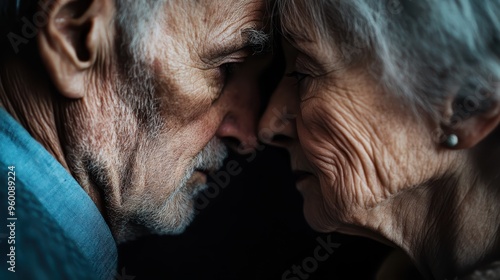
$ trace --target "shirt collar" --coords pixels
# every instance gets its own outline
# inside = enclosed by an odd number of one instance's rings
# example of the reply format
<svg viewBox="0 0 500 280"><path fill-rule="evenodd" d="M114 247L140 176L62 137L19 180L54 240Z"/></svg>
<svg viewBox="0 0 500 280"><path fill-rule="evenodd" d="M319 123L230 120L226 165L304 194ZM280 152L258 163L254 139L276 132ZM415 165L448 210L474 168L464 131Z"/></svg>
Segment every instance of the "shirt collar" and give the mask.
<svg viewBox="0 0 500 280"><path fill-rule="evenodd" d="M95 271L105 279L111 279L115 273L117 264L117 248L109 228L93 201L76 181L58 161L1 107L0 109L0 157L0 163L15 166L18 179L22 181L22 186L28 191L35 195L66 235L73 240L82 253L92 265Z"/></svg>

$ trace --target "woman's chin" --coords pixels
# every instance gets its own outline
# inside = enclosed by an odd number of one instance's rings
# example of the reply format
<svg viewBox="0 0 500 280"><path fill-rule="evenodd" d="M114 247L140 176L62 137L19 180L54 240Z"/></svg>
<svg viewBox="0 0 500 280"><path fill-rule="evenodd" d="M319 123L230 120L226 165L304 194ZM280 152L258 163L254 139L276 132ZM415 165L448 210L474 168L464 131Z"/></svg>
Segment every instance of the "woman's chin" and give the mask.
<svg viewBox="0 0 500 280"><path fill-rule="evenodd" d="M334 232L347 235L356 236L367 238L377 241L389 246L396 247L396 245L378 232L365 227L347 223L342 223L336 220L334 213L328 212L334 210L323 208L324 202L319 198L303 194L304 200L303 210L305 219L309 226L315 231L322 233L330 233Z"/></svg>
<svg viewBox="0 0 500 280"><path fill-rule="evenodd" d="M316 177L310 177L309 179L302 181L300 185L297 183L297 187L303 198L303 211L305 219L309 226L314 230L318 232L325 233L335 232L350 235L368 237L372 237L372 234L367 234L366 230L362 227L351 224L346 221L342 222L340 217L342 213L328 207L324 200L324 195L321 191L321 188L319 182Z"/></svg>
<svg viewBox="0 0 500 280"><path fill-rule="evenodd" d="M332 225L332 221L328 221L333 215L327 213L328 209L325 209L325 205L323 200L323 196L320 189L318 180L313 180L316 178L311 177L297 185L297 188L301 194L304 200L303 205L303 210L305 219L309 226L316 231L325 233L334 231L334 225Z"/></svg>

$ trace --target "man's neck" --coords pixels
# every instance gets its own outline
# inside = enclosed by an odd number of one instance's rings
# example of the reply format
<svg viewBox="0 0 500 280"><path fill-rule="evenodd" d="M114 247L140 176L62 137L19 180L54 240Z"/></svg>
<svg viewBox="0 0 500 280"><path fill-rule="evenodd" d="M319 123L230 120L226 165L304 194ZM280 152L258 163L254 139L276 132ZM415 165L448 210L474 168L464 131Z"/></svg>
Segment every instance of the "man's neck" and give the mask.
<svg viewBox="0 0 500 280"><path fill-rule="evenodd" d="M56 119L54 115L54 100L56 97L49 91L47 82L33 74L33 72L27 66L17 62L11 62L3 66L6 71L0 71L0 105L30 133L32 137L40 143L62 164L64 168L68 169L57 131L57 126Z"/></svg>

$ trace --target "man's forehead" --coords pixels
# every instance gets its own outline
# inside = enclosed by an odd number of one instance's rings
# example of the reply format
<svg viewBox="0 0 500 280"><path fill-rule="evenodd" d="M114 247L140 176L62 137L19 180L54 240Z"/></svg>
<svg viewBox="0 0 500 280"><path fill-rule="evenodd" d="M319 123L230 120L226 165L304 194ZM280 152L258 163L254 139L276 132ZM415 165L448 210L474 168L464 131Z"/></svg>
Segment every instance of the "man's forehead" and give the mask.
<svg viewBox="0 0 500 280"><path fill-rule="evenodd" d="M183 0L174 0L169 7L171 12L169 17L171 20L178 21L179 17L192 23L197 24L199 28L211 31L217 31L222 32L238 26L251 25L255 27L262 27L263 23L263 18L266 11L266 0L193 0L189 1Z"/></svg>
<svg viewBox="0 0 500 280"><path fill-rule="evenodd" d="M251 16L252 13L260 13L264 12L266 0L220 0L216 1L212 0L197 0L195 6L196 6L205 10L207 16L212 16L219 20L226 19L233 15L237 15L245 17Z"/></svg>
<svg viewBox="0 0 500 280"><path fill-rule="evenodd" d="M167 28L173 30L175 36L187 36L186 40L190 41L191 49L203 60L210 60L215 59L247 45L252 45L252 38L266 25L264 21L266 13L266 0L194 0L190 1L180 0L170 2L167 19Z"/></svg>
<svg viewBox="0 0 500 280"><path fill-rule="evenodd" d="M238 32L242 32L242 35L246 35L245 30L249 30L254 29L258 30L262 28L264 24L265 5L264 0L256 1L242 0L214 1L206 0L200 2L206 2L206 12L204 15L204 22L210 26L209 30L213 36L219 37L219 42L226 36L230 36L230 33Z"/></svg>

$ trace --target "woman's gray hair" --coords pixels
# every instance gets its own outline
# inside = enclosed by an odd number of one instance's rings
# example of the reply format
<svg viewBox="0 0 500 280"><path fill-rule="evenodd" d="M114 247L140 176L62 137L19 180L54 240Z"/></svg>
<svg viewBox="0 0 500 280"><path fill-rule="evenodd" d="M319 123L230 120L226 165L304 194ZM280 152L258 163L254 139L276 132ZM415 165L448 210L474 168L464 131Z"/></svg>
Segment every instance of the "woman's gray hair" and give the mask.
<svg viewBox="0 0 500 280"><path fill-rule="evenodd" d="M345 60L352 62L365 59L368 55L374 67L368 67L389 91L398 93L417 113L423 110L437 121L442 117L439 112L444 100L458 90L458 95L462 99L469 114L475 111L484 109L485 93L492 94L499 98L498 83L500 76L500 1L496 0L485 1L465 0L278 0L279 10L282 14L281 23L285 32L292 26L300 25L310 27L312 33L301 35L307 38L317 36L330 41L341 49Z"/></svg>

